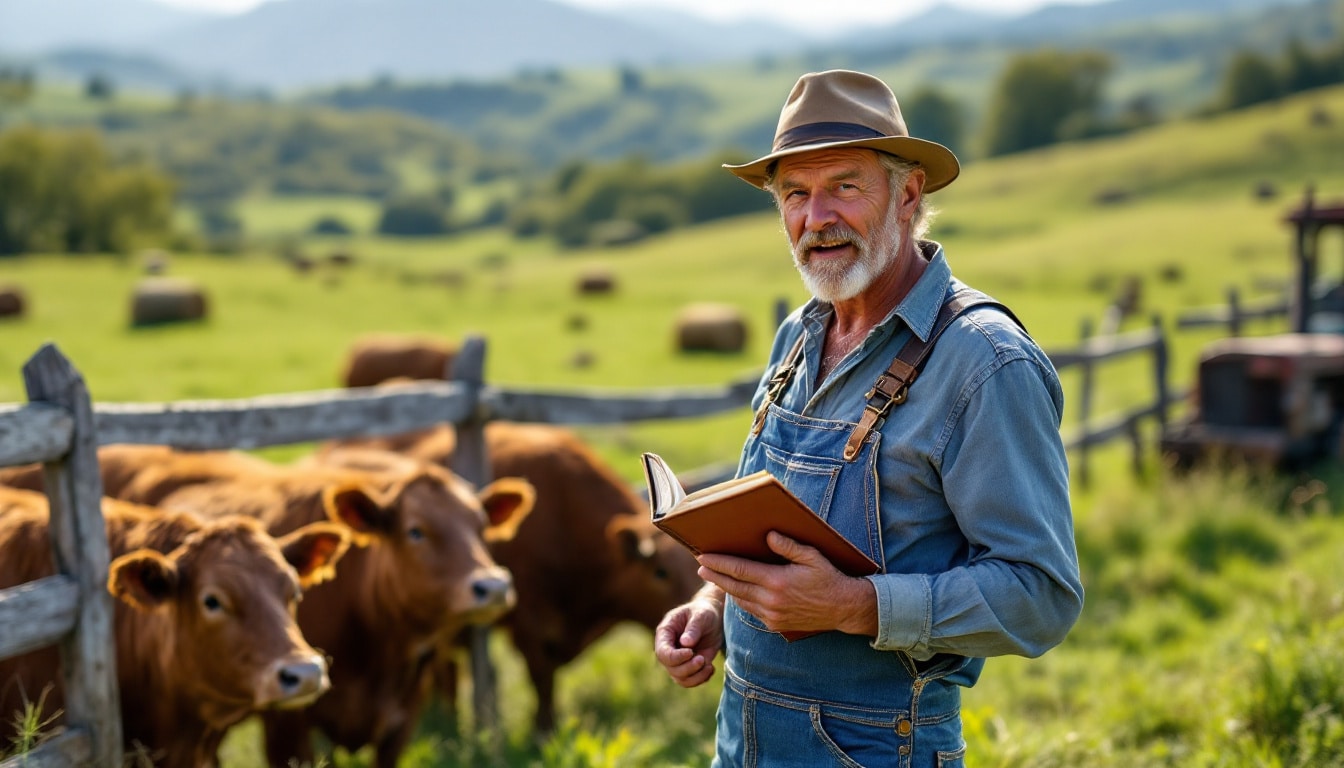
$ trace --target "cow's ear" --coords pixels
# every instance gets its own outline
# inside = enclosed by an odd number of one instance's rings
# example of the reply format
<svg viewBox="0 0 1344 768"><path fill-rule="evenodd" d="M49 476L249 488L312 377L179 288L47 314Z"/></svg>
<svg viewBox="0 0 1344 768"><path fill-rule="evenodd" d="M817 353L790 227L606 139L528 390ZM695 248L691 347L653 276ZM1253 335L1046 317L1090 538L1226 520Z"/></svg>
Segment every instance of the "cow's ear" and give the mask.
<svg viewBox="0 0 1344 768"><path fill-rule="evenodd" d="M178 571L175 563L157 551L142 549L118 557L111 564L109 569L108 590L116 597L134 607L144 610L151 610L171 600L178 588Z"/></svg>
<svg viewBox="0 0 1344 768"><path fill-rule="evenodd" d="M281 550L286 560L298 573L300 584L304 589L335 577L335 565L346 552L350 544L349 528L331 523L314 523L298 529L278 539Z"/></svg>
<svg viewBox="0 0 1344 768"><path fill-rule="evenodd" d="M625 561L633 563L649 560L656 555L657 546L653 538L640 530L638 520L632 516L624 515L613 518L607 525L607 537L613 542Z"/></svg>
<svg viewBox="0 0 1344 768"><path fill-rule="evenodd" d="M329 486L324 492L323 501L328 516L331 520L348 526L354 533L353 542L360 545L367 544L372 536L385 535L391 528L392 516L388 509L377 500L362 486L351 484Z"/></svg>
<svg viewBox="0 0 1344 768"><path fill-rule="evenodd" d="M486 541L507 541L513 538L519 526L532 510L535 503L536 493L535 487L526 479L519 477L506 477L494 481L479 492L478 498L487 516L488 524L484 537Z"/></svg>

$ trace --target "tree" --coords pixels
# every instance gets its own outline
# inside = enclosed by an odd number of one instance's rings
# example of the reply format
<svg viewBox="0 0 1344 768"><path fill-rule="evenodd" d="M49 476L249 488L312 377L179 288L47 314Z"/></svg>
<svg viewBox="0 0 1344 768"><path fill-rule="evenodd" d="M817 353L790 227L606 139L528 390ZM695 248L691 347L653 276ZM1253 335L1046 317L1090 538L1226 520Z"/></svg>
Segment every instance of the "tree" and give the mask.
<svg viewBox="0 0 1344 768"><path fill-rule="evenodd" d="M97 133L46 131L31 127L20 127L0 134L0 255L30 252L128 252L141 235L167 233L172 217L172 184L169 179L147 165L117 165L109 158Z"/></svg>
<svg viewBox="0 0 1344 768"><path fill-rule="evenodd" d="M1269 59L1250 51L1242 51L1234 56L1226 71L1223 82L1221 103L1225 108L1234 109L1271 100L1283 95L1284 87L1282 77Z"/></svg>
<svg viewBox="0 0 1344 768"><path fill-rule="evenodd" d="M962 154L965 129L964 111L957 101L939 90L926 86L917 91L908 99L903 101L902 112L912 135L942 144L957 154Z"/></svg>
<svg viewBox="0 0 1344 768"><path fill-rule="evenodd" d="M19 68L0 67L0 106L7 106L12 105L19 106L27 102L31 97L35 89L35 77L32 70Z"/></svg>
<svg viewBox="0 0 1344 768"><path fill-rule="evenodd" d="M378 233L397 236L434 236L449 233L448 209L436 195L414 195L394 199L385 206L377 226Z"/></svg>
<svg viewBox="0 0 1344 768"><path fill-rule="evenodd" d="M1062 129L1067 125L1095 123L1101 105L1103 88L1112 66L1109 58L1103 53L1092 51L1068 52L1048 49L1020 55L1010 61L998 80L989 112L986 148L989 155L1000 155L1052 144L1062 139Z"/></svg>

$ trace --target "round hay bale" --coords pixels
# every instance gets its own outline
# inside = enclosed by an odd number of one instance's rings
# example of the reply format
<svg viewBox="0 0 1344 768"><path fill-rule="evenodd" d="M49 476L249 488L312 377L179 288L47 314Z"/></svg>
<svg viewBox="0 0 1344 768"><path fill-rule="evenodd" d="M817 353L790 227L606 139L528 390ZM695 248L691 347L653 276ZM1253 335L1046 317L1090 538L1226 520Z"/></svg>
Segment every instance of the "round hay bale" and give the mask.
<svg viewBox="0 0 1344 768"><path fill-rule="evenodd" d="M208 302L203 290L194 282L178 278L155 277L142 280L135 287L132 298L131 324L135 327L168 323L203 320L207 314Z"/></svg>
<svg viewBox="0 0 1344 768"><path fill-rule="evenodd" d="M443 380L451 377L451 363L457 352L456 348L441 340L413 336L377 335L360 338L352 345L342 375L344 387L369 387L394 379L429 380Z"/></svg>
<svg viewBox="0 0 1344 768"><path fill-rule="evenodd" d="M24 316L26 309L26 295L22 288L13 284L0 285L0 318L20 318Z"/></svg>
<svg viewBox="0 0 1344 768"><path fill-rule="evenodd" d="M577 290L580 295L605 295L614 292L616 285L616 279L612 273L605 271L591 271L580 275L577 286Z"/></svg>
<svg viewBox="0 0 1344 768"><path fill-rule="evenodd" d="M676 321L676 332L678 349L683 352L704 351L731 353L740 353L745 347L748 332L746 320L738 309L731 305L711 303L699 303L686 306L678 313Z"/></svg>

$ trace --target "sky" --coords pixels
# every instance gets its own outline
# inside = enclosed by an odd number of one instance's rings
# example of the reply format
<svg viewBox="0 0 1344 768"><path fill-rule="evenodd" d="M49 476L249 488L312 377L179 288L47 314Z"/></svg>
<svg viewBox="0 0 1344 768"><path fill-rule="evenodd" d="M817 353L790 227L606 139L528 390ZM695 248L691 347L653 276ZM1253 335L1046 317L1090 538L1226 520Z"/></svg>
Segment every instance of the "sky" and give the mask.
<svg viewBox="0 0 1344 768"><path fill-rule="evenodd" d="M640 6L669 8L699 15L717 21L733 21L745 16L760 18L767 17L777 22L797 27L828 31L863 24L879 24L914 15L944 0L556 0L572 5L597 9ZM1100 0L949 0L953 5L981 10L1011 12L1027 11L1047 4L1082 4L1096 2ZM157 0L165 4L198 9L232 13L245 11L270 0Z"/></svg>

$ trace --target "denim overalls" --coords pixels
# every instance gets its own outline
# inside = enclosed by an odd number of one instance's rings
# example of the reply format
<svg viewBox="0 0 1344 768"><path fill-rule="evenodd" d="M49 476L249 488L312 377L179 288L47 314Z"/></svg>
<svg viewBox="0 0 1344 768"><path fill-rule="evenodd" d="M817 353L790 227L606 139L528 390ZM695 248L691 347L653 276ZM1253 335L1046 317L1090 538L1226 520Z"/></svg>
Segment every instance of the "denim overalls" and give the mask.
<svg viewBox="0 0 1344 768"><path fill-rule="evenodd" d="M917 768L950 768L963 765L965 749L960 720L960 686L973 681L983 660L945 654L920 663L904 653L874 651L869 638L832 631L789 643L728 598L725 613L726 652L725 681L719 711L716 768L768 766L823 766ZM739 474L766 469L876 562L884 563L876 463L882 430L870 431L851 460L843 457L864 403L855 403L854 422L805 417L770 402L758 434L748 436ZM957 679L958 673L970 673L970 679Z"/></svg>

